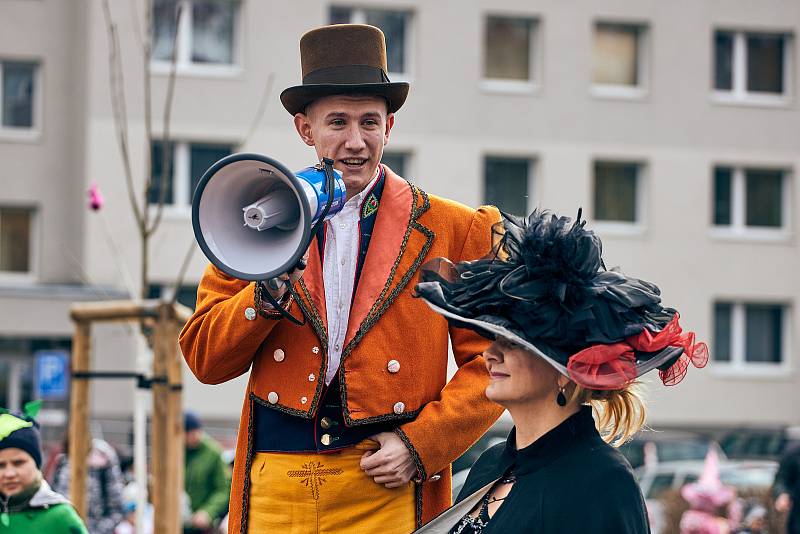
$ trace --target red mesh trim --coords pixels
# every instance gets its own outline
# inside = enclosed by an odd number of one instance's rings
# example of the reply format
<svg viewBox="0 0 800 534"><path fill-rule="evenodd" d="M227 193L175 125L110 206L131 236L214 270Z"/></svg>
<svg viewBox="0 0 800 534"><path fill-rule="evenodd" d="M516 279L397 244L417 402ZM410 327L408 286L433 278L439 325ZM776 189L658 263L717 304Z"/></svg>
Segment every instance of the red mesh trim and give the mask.
<svg viewBox="0 0 800 534"><path fill-rule="evenodd" d="M696 339L694 332L687 332L676 339L671 345L676 346L681 346L685 351L672 366L665 371L659 371L659 375L664 385L669 386L678 384L685 377L690 361L695 368L703 368L708 362L709 357L707 345L703 342L695 343Z"/></svg>
<svg viewBox="0 0 800 534"><path fill-rule="evenodd" d="M587 348L571 356L568 363L567 368L570 378L579 385L587 388L599 390L611 390L622 389L635 380L637 376L634 354L630 344L623 342L618 343L595 345Z"/></svg>
<svg viewBox="0 0 800 534"><path fill-rule="evenodd" d="M677 384L683 380L687 372L689 364L689 359L684 352L676 361L676 362L665 371L659 370L659 376L665 386L672 386Z"/></svg>
<svg viewBox="0 0 800 534"><path fill-rule="evenodd" d="M676 313L668 324L659 332L654 335L646 328L638 335L627 338L626 342L630 344L635 350L643 352L657 352L669 345L674 345L676 340L679 339L682 329L678 322L678 314Z"/></svg>
<svg viewBox="0 0 800 534"><path fill-rule="evenodd" d="M645 352L657 352L670 346L683 348L683 353L666 371L659 371L659 375L664 385L670 386L678 384L685 377L690 363L697 368L703 368L707 363L709 358L707 345L701 342L697 344L694 332L683 332L676 313L672 320L660 331L655 334L645 329L638 335L629 337L625 341L613 344L591 346L571 356L567 366L568 374L576 383L588 388L600 390L614 390L624 388L636 379L638 375L635 363L634 351Z"/></svg>

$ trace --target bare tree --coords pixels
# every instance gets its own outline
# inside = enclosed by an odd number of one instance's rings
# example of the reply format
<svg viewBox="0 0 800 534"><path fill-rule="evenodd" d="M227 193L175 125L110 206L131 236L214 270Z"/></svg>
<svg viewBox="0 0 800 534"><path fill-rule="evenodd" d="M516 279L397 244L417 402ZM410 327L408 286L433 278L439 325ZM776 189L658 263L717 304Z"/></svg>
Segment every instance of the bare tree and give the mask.
<svg viewBox="0 0 800 534"><path fill-rule="evenodd" d="M151 148L156 140L153 133L152 114L151 60L152 42L152 0L144 0L145 10L144 28L140 28L136 18L134 22L141 47L143 74L145 145L144 167L146 174L145 185L141 191L141 200L137 200L131 158L124 74L118 26L113 20L108 0L102 1L109 43L109 76L112 111L125 178L129 201L136 222L140 243L140 298L146 298L149 284L149 261L150 239L158 228L161 222L166 197L167 179L171 172L170 141L170 123L176 77L177 30L173 38L167 89L162 118L161 159L160 176L154 176L152 171ZM175 16L177 29L182 15L182 5L178 4ZM151 193L155 187L158 192L158 201L154 204L150 202Z"/></svg>

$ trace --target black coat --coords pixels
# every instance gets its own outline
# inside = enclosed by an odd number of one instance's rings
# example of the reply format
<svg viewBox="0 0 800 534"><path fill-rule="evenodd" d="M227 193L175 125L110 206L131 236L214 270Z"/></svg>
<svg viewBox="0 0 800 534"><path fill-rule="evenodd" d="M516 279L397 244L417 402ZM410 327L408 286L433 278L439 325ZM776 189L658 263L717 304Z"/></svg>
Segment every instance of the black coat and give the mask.
<svg viewBox="0 0 800 534"><path fill-rule="evenodd" d="M775 483L774 492L776 496L781 493L788 493L792 500L792 505L787 524L787 534L800 534L800 447L796 447L788 451L781 460L780 466L775 478Z"/></svg>
<svg viewBox="0 0 800 534"><path fill-rule="evenodd" d="M511 471L516 475L516 480L509 494L492 517L484 534L534 533L555 534L644 534L650 532L643 498L629 463L617 450L604 442L596 430L590 406L583 406L580 411L524 449L516 451L514 429L506 442L488 449L474 464L464 485L456 500L460 501L492 481Z"/></svg>

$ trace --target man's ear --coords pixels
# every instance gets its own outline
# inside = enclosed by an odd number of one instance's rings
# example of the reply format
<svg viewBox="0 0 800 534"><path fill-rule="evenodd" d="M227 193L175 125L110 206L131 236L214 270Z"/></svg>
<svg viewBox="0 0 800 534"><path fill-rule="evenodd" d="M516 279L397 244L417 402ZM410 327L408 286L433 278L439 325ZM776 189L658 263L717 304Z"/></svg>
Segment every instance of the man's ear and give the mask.
<svg viewBox="0 0 800 534"><path fill-rule="evenodd" d="M294 117L294 124L297 131L303 141L309 146L314 146L315 144L312 131L310 119L305 113L297 113Z"/></svg>
<svg viewBox="0 0 800 534"><path fill-rule="evenodd" d="M390 133L393 127L394 123L394 114L389 112L386 119L386 123L384 135L384 145L388 144L390 136Z"/></svg>

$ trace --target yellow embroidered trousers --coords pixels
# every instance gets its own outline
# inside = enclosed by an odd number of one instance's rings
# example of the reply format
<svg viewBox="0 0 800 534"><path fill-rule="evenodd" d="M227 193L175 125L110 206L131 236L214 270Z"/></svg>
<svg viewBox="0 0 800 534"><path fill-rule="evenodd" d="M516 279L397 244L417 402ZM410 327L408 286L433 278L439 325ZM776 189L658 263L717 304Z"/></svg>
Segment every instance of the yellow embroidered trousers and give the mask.
<svg viewBox="0 0 800 534"><path fill-rule="evenodd" d="M271 533L290 534L407 534L415 530L415 495L413 482L401 488L391 489L376 483L361 470L359 463L364 451L377 449L377 442L366 440L355 446L338 452L322 454L292 453L255 453L251 464L248 512L248 533L253 534Z"/></svg>

